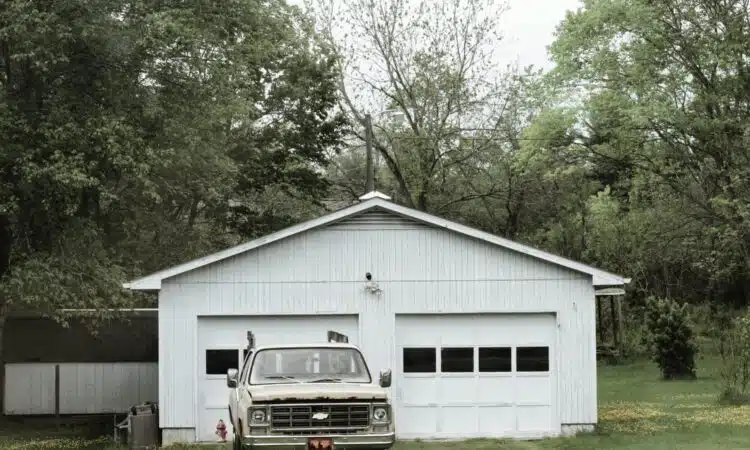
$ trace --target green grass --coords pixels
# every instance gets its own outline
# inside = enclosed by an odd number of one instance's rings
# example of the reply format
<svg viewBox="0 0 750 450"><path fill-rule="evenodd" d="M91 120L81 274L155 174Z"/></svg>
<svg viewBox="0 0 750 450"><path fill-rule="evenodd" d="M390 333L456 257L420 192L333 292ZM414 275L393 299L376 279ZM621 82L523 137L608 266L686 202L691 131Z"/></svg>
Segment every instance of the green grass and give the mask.
<svg viewBox="0 0 750 450"><path fill-rule="evenodd" d="M397 445L397 450L441 450L498 449L521 450L565 449L598 450L603 449L658 450L662 449L701 450L716 450L748 449L750 445L750 406L719 406L717 400L719 391L718 360L701 358L698 362L698 381L660 381L658 371L652 363L643 362L624 366L603 366L599 368L599 429L596 433L572 438L551 439L539 441L505 441L475 440L458 443L403 442ZM108 450L118 448L99 440L74 438L75 430L68 430L61 435L47 432L46 437L41 436L42 430L14 430L13 434L0 432L0 449L28 449L39 448ZM229 446L180 446L174 448L213 450Z"/></svg>

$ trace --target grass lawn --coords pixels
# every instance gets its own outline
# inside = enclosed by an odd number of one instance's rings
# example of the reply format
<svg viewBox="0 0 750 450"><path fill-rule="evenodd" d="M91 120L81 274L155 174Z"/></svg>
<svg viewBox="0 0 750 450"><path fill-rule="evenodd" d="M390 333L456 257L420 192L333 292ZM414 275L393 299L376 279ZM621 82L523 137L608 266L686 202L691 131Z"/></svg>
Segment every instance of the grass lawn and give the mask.
<svg viewBox="0 0 750 450"><path fill-rule="evenodd" d="M598 433L570 438L517 442L476 440L457 443L437 443L417 442L399 443L396 448L400 450L430 450L497 449L520 450L565 449L599 450L610 449L658 450L662 449L701 450L750 449L750 406L734 407L717 406L716 399L719 391L718 360L701 358L698 362L698 380L691 382L684 381L670 382L660 381L658 371L653 364L644 362L625 366L602 366L599 370L599 428ZM18 432L0 432L0 449L31 449L35 448L62 449L116 449L104 441L65 436L41 438L38 430L22 430ZM202 445L172 448L218 449L223 447Z"/></svg>

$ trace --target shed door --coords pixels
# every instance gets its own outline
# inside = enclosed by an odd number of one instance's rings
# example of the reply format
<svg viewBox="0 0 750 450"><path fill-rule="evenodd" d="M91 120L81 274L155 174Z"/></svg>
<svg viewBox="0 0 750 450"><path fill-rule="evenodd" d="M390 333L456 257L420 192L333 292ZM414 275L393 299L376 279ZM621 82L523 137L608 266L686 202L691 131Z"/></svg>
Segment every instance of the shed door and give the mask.
<svg viewBox="0 0 750 450"><path fill-rule="evenodd" d="M228 441L233 433L228 415L229 390L226 385L226 371L230 368L239 368L244 349L247 344L246 334L249 329L254 332L257 346L296 344L325 343L327 338L326 333L330 329L346 334L352 344L357 344L359 332L357 315L343 316L315 315L317 316L255 316L233 317L202 317L198 319L199 360L198 365L198 396L196 434L198 440L204 442L218 441L220 437L215 434L217 422L222 419L228 428Z"/></svg>
<svg viewBox="0 0 750 450"><path fill-rule="evenodd" d="M396 337L397 355L395 384L397 433L402 438L537 437L558 434L560 427L556 404L557 389L556 372L556 320L553 314L531 314L455 315L396 315Z"/></svg>

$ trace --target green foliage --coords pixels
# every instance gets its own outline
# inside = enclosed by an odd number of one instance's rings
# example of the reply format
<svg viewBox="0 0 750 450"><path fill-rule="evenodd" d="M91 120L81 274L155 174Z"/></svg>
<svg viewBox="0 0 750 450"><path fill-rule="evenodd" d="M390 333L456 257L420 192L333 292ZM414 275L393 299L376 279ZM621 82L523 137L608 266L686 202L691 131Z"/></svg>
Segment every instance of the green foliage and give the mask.
<svg viewBox="0 0 750 450"><path fill-rule="evenodd" d="M646 339L652 360L657 363L665 380L684 379L696 379L695 357L698 352L687 303L679 304L673 300L650 297L646 302L645 315L645 324L647 331Z"/></svg>
<svg viewBox="0 0 750 450"><path fill-rule="evenodd" d="M721 371L722 391L719 399L720 403L737 404L750 404L750 314L746 313L738 317L735 317L723 331L721 352L722 364Z"/></svg>
<svg viewBox="0 0 750 450"><path fill-rule="evenodd" d="M32 309L61 319L59 308L93 308L101 312L143 301L139 296L123 294L121 284L126 279L226 247L242 238L267 233L316 213L329 185L321 171L338 146L347 123L336 111L338 67L336 55L315 35L310 19L285 1L203 0L122 3L113 0L36 2L9 0L0 3L0 326L10 308Z"/></svg>
<svg viewBox="0 0 750 450"><path fill-rule="evenodd" d="M598 177L618 191L617 197L628 202L628 215L644 224L637 239L653 245L639 249L637 242L629 245L633 261L637 261L646 278L639 277L641 296L653 290L664 296L675 295L673 288L695 300L719 297L726 303L746 303L749 275L747 260L750 238L746 197L750 194L747 167L749 110L747 106L749 61L744 56L750 47L750 29L746 26L749 12L735 2L715 2L703 0L656 2L645 0L584 1L581 9L567 15L550 50L557 66L550 79L578 94L580 110L579 145L585 149Z"/></svg>

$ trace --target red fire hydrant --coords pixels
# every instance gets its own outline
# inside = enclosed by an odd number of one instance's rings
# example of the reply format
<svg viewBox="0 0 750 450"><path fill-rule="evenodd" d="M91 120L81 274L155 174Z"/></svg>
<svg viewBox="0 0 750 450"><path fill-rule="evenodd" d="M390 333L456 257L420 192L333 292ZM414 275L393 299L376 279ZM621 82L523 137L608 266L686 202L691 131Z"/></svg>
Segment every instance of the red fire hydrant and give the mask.
<svg viewBox="0 0 750 450"><path fill-rule="evenodd" d="M220 419L217 424L216 427L216 433L220 438L222 441L226 441L227 431L226 426L223 421L224 420Z"/></svg>

